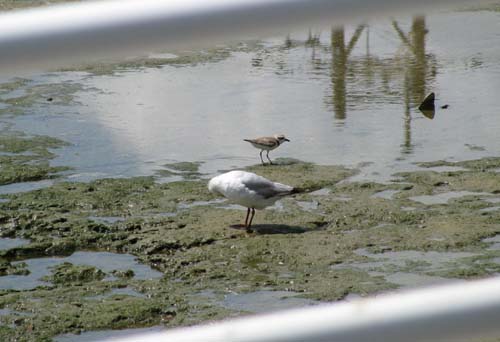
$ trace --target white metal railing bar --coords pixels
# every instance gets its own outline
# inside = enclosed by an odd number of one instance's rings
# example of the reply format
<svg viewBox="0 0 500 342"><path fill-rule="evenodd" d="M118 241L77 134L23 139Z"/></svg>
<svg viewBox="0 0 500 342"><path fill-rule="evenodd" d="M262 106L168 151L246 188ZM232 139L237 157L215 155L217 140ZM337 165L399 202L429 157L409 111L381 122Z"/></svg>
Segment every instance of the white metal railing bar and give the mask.
<svg viewBox="0 0 500 342"><path fill-rule="evenodd" d="M164 1L154 0L115 0L109 1L85 2L3 13L0 17L0 71L3 75L41 71L74 63L91 61L100 58L104 58L143 55L153 50L182 48L194 46L209 46L232 39L255 38L265 34L287 33L294 28L328 26L362 20L369 17L395 14L402 10L419 10L438 5L456 5L467 1L463 0L422 0L418 1L378 0L173 0Z"/></svg>
<svg viewBox="0 0 500 342"><path fill-rule="evenodd" d="M409 341L449 341L464 340L471 337L479 338L500 337L500 278L458 283L394 294L382 295L378 297L318 306L224 321L207 325L127 337L119 342L159 342L163 341L190 342L258 342L329 341L356 342L365 341L376 342Z"/></svg>

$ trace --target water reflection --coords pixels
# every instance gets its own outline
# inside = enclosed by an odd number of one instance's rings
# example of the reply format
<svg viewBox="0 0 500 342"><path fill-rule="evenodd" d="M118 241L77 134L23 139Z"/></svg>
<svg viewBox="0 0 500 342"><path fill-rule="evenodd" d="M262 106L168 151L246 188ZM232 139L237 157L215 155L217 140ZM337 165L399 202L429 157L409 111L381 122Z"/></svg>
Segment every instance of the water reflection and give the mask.
<svg viewBox="0 0 500 342"><path fill-rule="evenodd" d="M436 56L426 52L426 37L429 31L426 25L425 16L415 16L407 34L397 20L393 20L390 25L392 32L392 37L386 36L387 41L394 37L398 37L400 47L393 50L390 56L378 56L371 52L370 29L369 25L358 25L352 33L342 27L332 29L328 46L321 40L319 34L310 32L304 43L305 47L311 49L311 74L315 76L329 75L331 90L325 94L325 102L329 110L333 111L336 124L342 126L347 118L349 109L358 109L364 105L371 106L384 104L384 101L403 105L403 125L404 137L401 146L401 153L409 154L413 151L412 134L412 110L422 101L434 82L437 68ZM280 60L275 63L277 73L282 74L284 69L293 70L293 65L284 66L282 54ZM366 42L364 54L352 54L364 34ZM264 63L261 55L251 61L254 66L262 67ZM283 46L288 49L294 46L292 38L287 37ZM289 64L293 64L294 60L289 60Z"/></svg>
<svg viewBox="0 0 500 342"><path fill-rule="evenodd" d="M370 53L370 36L369 25L358 25L346 45L346 35L344 27L331 29L331 87L332 93L326 96L325 101L333 111L338 124L342 125L347 117L346 103L350 100L377 104L380 97L393 96L399 96L399 101L396 97L394 101L404 105L404 139L401 145L401 153L406 154L411 153L413 149L411 127L412 116L411 112L424 98L435 78L437 65L435 56L426 52L426 36L428 32L424 16L417 16L412 19L412 24L409 32L405 33L396 19L392 21L391 26L399 38L402 45L402 50L395 50L392 57L380 58ZM358 43L363 33L366 37L365 55L359 55L352 57L351 53ZM381 75L382 86L376 86L375 75ZM353 84L352 91L348 91L348 82ZM394 80L400 78L399 85L394 85ZM402 93L398 93L401 88Z"/></svg>
<svg viewBox="0 0 500 342"><path fill-rule="evenodd" d="M79 103L66 107L36 103L26 113L7 119L13 128L27 133L55 136L72 144L57 152L53 165L72 166L76 173L72 180L122 176L150 175L167 163L186 161L203 162L199 172L210 174L222 169L240 168L257 162L241 139L245 137L284 132L298 141L279 151L280 157L290 157L322 164L357 165L364 161L359 178L381 181L389 180L392 173L414 168L413 162L443 159L465 160L490 155L500 148L500 140L496 139L500 123L497 94L500 53L498 42L500 26L497 14L477 11L447 13L337 28L323 32L304 32L257 42L249 42L240 48L229 48L225 59L215 58L203 63L167 65L158 68L130 69L109 75L90 75L83 73L61 73L37 78L36 84L52 84L69 80L83 84L76 99ZM436 92L436 117L430 122L416 108L424 96ZM441 98L452 106L448 111L440 110ZM20 88L29 90L30 84Z"/></svg>
<svg viewBox="0 0 500 342"><path fill-rule="evenodd" d="M413 149L411 138L411 108L413 108L423 101L427 90L427 83L432 82L436 73L436 67L435 56L426 54L426 46L425 42L427 30L424 16L418 16L413 19L411 30L406 36L397 21L393 20L392 25L407 50L406 64L406 70L404 74L404 98L405 102L404 137L404 142L402 145L402 153L407 154L411 153ZM431 114L433 119L434 113Z"/></svg>
<svg viewBox="0 0 500 342"><path fill-rule="evenodd" d="M331 75L333 95L332 94L333 104L332 102L336 120L344 120L346 117L346 79L348 63L348 58L360 37L364 29L365 25L360 25L356 29L347 46L345 45L344 36L344 28L334 29L333 28L331 36L332 58L332 68Z"/></svg>

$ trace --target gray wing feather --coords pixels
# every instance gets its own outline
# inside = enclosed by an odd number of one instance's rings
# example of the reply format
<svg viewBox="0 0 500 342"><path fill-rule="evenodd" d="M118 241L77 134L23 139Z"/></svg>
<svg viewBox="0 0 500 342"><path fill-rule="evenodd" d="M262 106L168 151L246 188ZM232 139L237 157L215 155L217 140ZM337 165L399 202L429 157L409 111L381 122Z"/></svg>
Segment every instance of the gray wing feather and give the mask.
<svg viewBox="0 0 500 342"><path fill-rule="evenodd" d="M243 183L249 190L254 191L265 199L277 196L282 196L290 194L294 188L289 186L278 183L274 183L270 181L264 179L256 181L255 180L243 182Z"/></svg>

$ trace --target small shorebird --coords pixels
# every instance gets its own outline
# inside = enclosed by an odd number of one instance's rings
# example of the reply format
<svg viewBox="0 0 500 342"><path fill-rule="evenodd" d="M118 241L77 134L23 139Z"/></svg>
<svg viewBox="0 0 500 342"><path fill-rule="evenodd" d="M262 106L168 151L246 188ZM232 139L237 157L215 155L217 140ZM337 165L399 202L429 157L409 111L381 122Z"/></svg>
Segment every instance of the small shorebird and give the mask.
<svg viewBox="0 0 500 342"><path fill-rule="evenodd" d="M247 207L247 213L244 226L248 232L253 232L250 228L255 214L255 209L262 209L273 204L282 197L294 193L294 187L271 181L265 178L249 172L241 171L231 171L215 177L210 180L208 184L208 188L210 192L222 195L234 203Z"/></svg>
<svg viewBox="0 0 500 342"><path fill-rule="evenodd" d="M267 151L266 155L268 160L271 165L272 163L269 157L269 151L273 150L280 146L280 145L286 141L290 142L290 140L286 138L283 134L278 134L280 135L275 135L271 137L261 137L254 139L242 139L252 144L255 148L260 149L260 156L262 165L266 165L265 164L262 157L262 153L265 149Z"/></svg>

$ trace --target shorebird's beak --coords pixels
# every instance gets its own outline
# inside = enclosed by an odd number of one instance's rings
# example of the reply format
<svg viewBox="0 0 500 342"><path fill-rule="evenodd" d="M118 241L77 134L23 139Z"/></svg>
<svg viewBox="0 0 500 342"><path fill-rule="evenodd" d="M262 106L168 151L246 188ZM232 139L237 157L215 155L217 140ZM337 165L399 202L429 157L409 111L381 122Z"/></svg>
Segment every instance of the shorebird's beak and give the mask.
<svg viewBox="0 0 500 342"><path fill-rule="evenodd" d="M290 140L286 138L284 140L288 142L290 142Z"/></svg>

